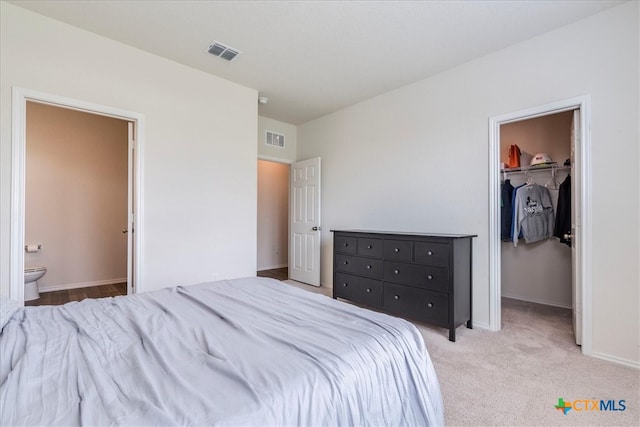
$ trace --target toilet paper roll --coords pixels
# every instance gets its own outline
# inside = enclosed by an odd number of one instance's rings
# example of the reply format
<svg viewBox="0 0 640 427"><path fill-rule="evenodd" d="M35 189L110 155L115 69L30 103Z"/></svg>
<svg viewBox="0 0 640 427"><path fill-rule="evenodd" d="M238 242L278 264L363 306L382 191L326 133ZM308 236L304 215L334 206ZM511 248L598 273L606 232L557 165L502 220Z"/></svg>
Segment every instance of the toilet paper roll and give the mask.
<svg viewBox="0 0 640 427"><path fill-rule="evenodd" d="M40 250L40 245L27 245L26 247L26 251L27 253L31 253L38 252L39 248Z"/></svg>

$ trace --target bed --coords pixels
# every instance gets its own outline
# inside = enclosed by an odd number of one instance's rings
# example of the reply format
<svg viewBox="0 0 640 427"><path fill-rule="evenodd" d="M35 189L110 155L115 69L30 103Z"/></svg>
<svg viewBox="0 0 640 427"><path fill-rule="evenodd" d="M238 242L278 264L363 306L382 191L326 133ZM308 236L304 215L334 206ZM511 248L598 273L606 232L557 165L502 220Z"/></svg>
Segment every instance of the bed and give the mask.
<svg viewBox="0 0 640 427"><path fill-rule="evenodd" d="M137 295L72 302L61 306L21 307L4 313L0 341L0 425L217 425L276 426L399 425L418 426L443 424L443 409L439 383L419 331L409 322L299 289L272 279L254 277L164 289Z"/></svg>

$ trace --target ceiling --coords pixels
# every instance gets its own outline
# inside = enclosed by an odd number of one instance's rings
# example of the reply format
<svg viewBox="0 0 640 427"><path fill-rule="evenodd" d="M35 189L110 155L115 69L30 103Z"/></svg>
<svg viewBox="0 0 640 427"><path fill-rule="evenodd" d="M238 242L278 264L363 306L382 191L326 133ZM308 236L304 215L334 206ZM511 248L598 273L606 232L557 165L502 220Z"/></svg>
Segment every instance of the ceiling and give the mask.
<svg viewBox="0 0 640 427"><path fill-rule="evenodd" d="M474 59L599 12L623 2L590 0L516 1L179 1L86 1L10 1L16 5L257 90L270 99L268 104L258 106L260 115L296 125L303 123L396 88L415 82ZM242 51L231 63L210 55L206 51L213 39Z"/></svg>

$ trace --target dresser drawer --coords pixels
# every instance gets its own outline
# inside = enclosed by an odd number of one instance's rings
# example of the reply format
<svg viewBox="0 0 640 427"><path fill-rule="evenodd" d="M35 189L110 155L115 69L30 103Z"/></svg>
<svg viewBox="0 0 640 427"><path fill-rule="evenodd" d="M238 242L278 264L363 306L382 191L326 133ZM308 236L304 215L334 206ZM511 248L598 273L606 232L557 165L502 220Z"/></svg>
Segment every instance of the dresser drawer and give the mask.
<svg viewBox="0 0 640 427"><path fill-rule="evenodd" d="M438 234L360 230L334 230L334 247L333 296L426 323L447 327L450 341L455 342L456 328L466 323L467 328L472 328L472 240L477 235L461 234Z"/></svg>
<svg viewBox="0 0 640 427"><path fill-rule="evenodd" d="M382 278L382 268L383 264L381 259L373 259L339 254L335 254L335 270L349 273L376 278Z"/></svg>
<svg viewBox="0 0 640 427"><path fill-rule="evenodd" d="M334 296L347 299L373 307L382 308L383 288L381 281L355 276L343 273L336 273L334 284Z"/></svg>
<svg viewBox="0 0 640 427"><path fill-rule="evenodd" d="M382 257L383 248L382 239L364 238L357 238L357 254L360 255L375 257L380 258Z"/></svg>
<svg viewBox="0 0 640 427"><path fill-rule="evenodd" d="M336 252L355 254L357 249L357 238L337 235L335 237L334 248Z"/></svg>
<svg viewBox="0 0 640 427"><path fill-rule="evenodd" d="M385 259L392 260L407 261L409 262L413 261L413 241L397 240L384 240L384 249L383 253Z"/></svg>
<svg viewBox="0 0 640 427"><path fill-rule="evenodd" d="M449 257L449 245L445 243L421 242L416 242L414 249L414 261L417 263L434 266L448 267Z"/></svg>
<svg viewBox="0 0 640 427"><path fill-rule="evenodd" d="M383 308L387 311L440 326L447 326L448 322L448 295L442 293L413 288L405 286L392 284L384 282Z"/></svg>
<svg viewBox="0 0 640 427"><path fill-rule="evenodd" d="M384 280L387 281L405 284L431 290L444 291L448 291L449 280L447 268L436 267L414 264L403 263L390 261L384 261Z"/></svg>

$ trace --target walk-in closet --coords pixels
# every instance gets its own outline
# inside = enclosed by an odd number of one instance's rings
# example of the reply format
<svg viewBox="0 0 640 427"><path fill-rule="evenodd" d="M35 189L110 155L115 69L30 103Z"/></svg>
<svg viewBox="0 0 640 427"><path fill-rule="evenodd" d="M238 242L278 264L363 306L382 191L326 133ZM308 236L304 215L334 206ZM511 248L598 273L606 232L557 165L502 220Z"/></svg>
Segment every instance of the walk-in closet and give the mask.
<svg viewBox="0 0 640 427"><path fill-rule="evenodd" d="M501 297L572 309L572 258L570 242L564 235L570 232L570 211L571 201L570 184L573 110L500 125L501 193Z"/></svg>

